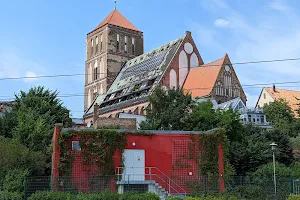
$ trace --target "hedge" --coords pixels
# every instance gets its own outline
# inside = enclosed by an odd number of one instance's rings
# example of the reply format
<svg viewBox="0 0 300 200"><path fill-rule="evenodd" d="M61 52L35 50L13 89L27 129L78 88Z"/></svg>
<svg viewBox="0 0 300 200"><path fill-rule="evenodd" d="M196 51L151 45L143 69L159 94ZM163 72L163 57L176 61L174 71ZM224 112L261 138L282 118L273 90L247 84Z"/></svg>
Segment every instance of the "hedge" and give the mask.
<svg viewBox="0 0 300 200"><path fill-rule="evenodd" d="M288 199L289 200L300 200L300 195L290 195Z"/></svg>
<svg viewBox="0 0 300 200"><path fill-rule="evenodd" d="M23 198L22 194L14 192L12 192L0 191L0 200L23 200Z"/></svg>
<svg viewBox="0 0 300 200"><path fill-rule="evenodd" d="M195 197L187 197L183 199L185 200L240 200L242 199L234 196L222 195L224 196L211 196ZM175 197L169 197L165 200L182 200L181 198Z"/></svg>
<svg viewBox="0 0 300 200"><path fill-rule="evenodd" d="M33 194L27 199L30 200L74 200L75 198L75 196L73 194L61 192L53 192L41 191L43 192L38 192L34 194Z"/></svg>
<svg viewBox="0 0 300 200"><path fill-rule="evenodd" d="M28 200L160 200L160 198L157 194L151 193L141 193L143 194L135 193L126 193L121 195L119 194L108 192L101 193L83 194L74 195L69 193L59 192L50 192L42 191L44 192L40 192L33 194L30 198L29 196Z"/></svg>

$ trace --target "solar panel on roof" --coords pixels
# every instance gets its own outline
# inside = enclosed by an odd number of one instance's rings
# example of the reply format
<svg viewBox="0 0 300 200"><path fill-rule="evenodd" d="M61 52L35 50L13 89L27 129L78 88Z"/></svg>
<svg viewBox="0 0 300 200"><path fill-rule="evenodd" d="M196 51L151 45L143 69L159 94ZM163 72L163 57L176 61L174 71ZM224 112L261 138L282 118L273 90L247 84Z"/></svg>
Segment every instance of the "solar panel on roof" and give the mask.
<svg viewBox="0 0 300 200"><path fill-rule="evenodd" d="M154 70L157 66L161 64L166 53L165 51L157 54L156 54L151 58L147 60L145 60L125 70L122 75L120 79L121 80L125 79L132 76L138 76L148 71L150 72L150 71Z"/></svg>

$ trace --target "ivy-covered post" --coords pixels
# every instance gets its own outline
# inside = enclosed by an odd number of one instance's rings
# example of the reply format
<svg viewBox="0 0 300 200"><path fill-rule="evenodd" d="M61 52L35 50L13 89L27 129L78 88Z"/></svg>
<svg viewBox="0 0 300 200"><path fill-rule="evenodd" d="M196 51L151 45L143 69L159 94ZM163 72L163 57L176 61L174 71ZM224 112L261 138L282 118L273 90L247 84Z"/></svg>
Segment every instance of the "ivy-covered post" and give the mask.
<svg viewBox="0 0 300 200"><path fill-rule="evenodd" d="M55 127L53 137L53 146L52 159L52 163L51 180L52 190L55 191L57 191L57 185L56 187L57 181L58 176L59 178L59 169L58 169L60 158L60 151L59 140L61 129L62 124L56 124Z"/></svg>
<svg viewBox="0 0 300 200"><path fill-rule="evenodd" d="M223 176L224 174L224 161L223 140L222 135L219 135L218 140L218 156L219 178L219 188L221 192L225 191L225 184Z"/></svg>

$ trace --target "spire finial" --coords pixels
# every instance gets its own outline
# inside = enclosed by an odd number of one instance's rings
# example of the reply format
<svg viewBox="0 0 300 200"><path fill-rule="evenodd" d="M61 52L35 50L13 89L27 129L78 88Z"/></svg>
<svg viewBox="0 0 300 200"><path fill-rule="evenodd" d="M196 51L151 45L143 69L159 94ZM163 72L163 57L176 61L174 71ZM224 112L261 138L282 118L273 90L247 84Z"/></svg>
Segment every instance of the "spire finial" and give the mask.
<svg viewBox="0 0 300 200"><path fill-rule="evenodd" d="M117 0L114 1L115 5L115 11L117 7Z"/></svg>

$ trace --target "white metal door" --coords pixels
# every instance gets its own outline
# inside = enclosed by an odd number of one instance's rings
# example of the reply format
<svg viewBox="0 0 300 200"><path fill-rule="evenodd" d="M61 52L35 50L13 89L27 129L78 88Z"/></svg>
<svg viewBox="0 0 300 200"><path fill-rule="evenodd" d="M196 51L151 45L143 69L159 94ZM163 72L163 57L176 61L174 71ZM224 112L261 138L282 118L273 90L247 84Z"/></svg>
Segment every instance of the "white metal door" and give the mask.
<svg viewBox="0 0 300 200"><path fill-rule="evenodd" d="M133 180L137 181L137 180L141 181L145 180L145 151L143 150L124 150L124 166L125 168L123 172L123 179L126 180Z"/></svg>

